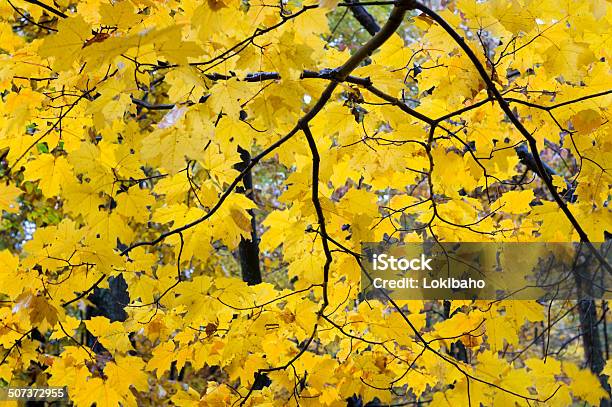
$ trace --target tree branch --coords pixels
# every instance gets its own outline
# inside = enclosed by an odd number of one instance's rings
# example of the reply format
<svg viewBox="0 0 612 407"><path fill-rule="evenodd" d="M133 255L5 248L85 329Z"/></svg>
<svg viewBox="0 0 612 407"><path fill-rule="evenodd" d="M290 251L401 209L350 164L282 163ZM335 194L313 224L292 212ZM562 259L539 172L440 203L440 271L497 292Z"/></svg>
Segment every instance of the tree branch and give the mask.
<svg viewBox="0 0 612 407"><path fill-rule="evenodd" d="M373 36L379 31L380 31L380 27L374 18L359 2L359 0L350 0L346 2L351 5L350 10L353 15L358 22L367 30L369 34Z"/></svg>
<svg viewBox="0 0 612 407"><path fill-rule="evenodd" d="M538 173L555 201L566 217L575 229L581 239L606 270L612 274L612 267L593 245L588 236L565 202L561 197L546 170L539 153L536 140L526 128L514 113L495 85L485 68L464 39L438 14L423 4L416 2L414 7L419 10L431 18L445 30L464 52L476 68L488 89L514 126L528 142L529 148L536 164Z"/></svg>
<svg viewBox="0 0 612 407"><path fill-rule="evenodd" d="M68 18L68 16L64 13L52 7L45 4L38 0L23 0L26 2L40 7L51 13L63 18Z"/></svg>
<svg viewBox="0 0 612 407"><path fill-rule="evenodd" d="M312 157L312 197L311 197L318 221L323 250L326 258L323 269L323 305L319 313L320 316L329 303L328 294L328 290L329 272L332 261L332 257L327 238L325 218L319 198L319 176L320 156L318 152L317 145L307 123L302 128L308 142Z"/></svg>
<svg viewBox="0 0 612 407"><path fill-rule="evenodd" d="M38 23L22 12L15 6L14 6L10 0L6 0L9 4L14 10L17 13L24 19L32 24L39 27L50 31L57 32L58 30L54 28L48 27Z"/></svg>
<svg viewBox="0 0 612 407"><path fill-rule="evenodd" d="M323 108L328 102L339 83L346 81L352 71L372 52L385 43L400 25L406 12L413 4L413 0L404 0L394 7L387 22L380 31L365 44L340 67L332 71L326 72L332 80L324 90L316 103L297 123L293 129L280 139L252 158L242 171L222 194L216 204L203 216L189 223L161 234L156 238L150 241L143 241L135 243L123 250L120 255L126 255L134 249L143 246L154 246L172 235L180 233L209 219L222 205L243 178L245 174L249 171L261 160L293 137L299 130L304 128ZM76 298L64 303L64 307L83 297L97 286L103 279L105 275L91 287L82 293Z"/></svg>

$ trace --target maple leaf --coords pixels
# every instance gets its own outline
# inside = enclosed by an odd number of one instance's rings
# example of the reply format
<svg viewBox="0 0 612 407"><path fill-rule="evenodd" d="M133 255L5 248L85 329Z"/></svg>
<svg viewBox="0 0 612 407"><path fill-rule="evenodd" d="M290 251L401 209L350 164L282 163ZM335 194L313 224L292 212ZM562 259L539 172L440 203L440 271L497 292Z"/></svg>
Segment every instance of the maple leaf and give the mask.
<svg viewBox="0 0 612 407"><path fill-rule="evenodd" d="M120 322L110 322L107 318L101 317L94 317L84 322L87 328L107 350L125 353L132 349L129 337L123 326Z"/></svg>
<svg viewBox="0 0 612 407"><path fill-rule="evenodd" d="M599 244L609 234L612 148L610 133L612 14L607 1L458 0L441 7L437 2L401 1L394 4L351 4L330 0L254 4L236 0L158 2L143 0L65 2L55 1L2 2L0 75L0 379L12 385L26 376L34 383L67 387L76 406L195 405L406 405L548 405L597 404L607 395L597 374L606 351L574 321L605 320L605 305L586 297L577 308L570 301L396 300L361 292L367 283L363 242L382 242L393 247L439 243L518 244L479 258L479 271L496 270L495 284L515 291L532 282L529 275L550 252L537 244L577 241L602 272L610 269ZM592 290L571 273L576 289ZM568 245L558 260L569 260L573 252ZM554 286L537 289L547 295Z"/></svg>
<svg viewBox="0 0 612 407"><path fill-rule="evenodd" d="M54 57L54 68L61 71L70 69L74 63L78 61L81 51L91 35L91 28L80 15L70 18L61 20L58 24L57 34L47 37L41 45L39 52L42 57Z"/></svg>
<svg viewBox="0 0 612 407"><path fill-rule="evenodd" d="M44 195L50 197L57 196L60 192L61 186L73 179L72 168L65 157L56 157L50 154L42 154L27 164L27 167L24 173L24 179L32 181L40 180L38 184Z"/></svg>
<svg viewBox="0 0 612 407"><path fill-rule="evenodd" d="M18 211L19 204L16 201L18 196L20 196L23 192L22 190L12 185L4 185L0 184L0 211L5 211L14 213Z"/></svg>
<svg viewBox="0 0 612 407"><path fill-rule="evenodd" d="M89 377L79 381L78 386L79 391L74 394L71 394L71 398L79 405L92 405L108 407L120 405L125 402L124 398L122 396L113 385L114 384L97 377Z"/></svg>

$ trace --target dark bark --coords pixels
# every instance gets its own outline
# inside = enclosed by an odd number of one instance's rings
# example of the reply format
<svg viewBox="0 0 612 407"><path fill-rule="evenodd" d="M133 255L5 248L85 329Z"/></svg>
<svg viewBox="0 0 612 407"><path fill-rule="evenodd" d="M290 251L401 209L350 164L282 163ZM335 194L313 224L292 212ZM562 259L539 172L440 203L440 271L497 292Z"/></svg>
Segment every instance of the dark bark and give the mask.
<svg viewBox="0 0 612 407"><path fill-rule="evenodd" d="M594 299L593 292L593 275L589 269L590 260L592 256L580 256L580 251L575 262L573 273L576 284L579 301L578 306L580 325L580 329L582 337L585 358L585 362L592 372L597 375L604 390L610 395L611 390L607 380L601 373L606 363L603 343L600 336L597 311L597 306ZM600 407L608 407L611 405L610 400L601 400Z"/></svg>
<svg viewBox="0 0 612 407"><path fill-rule="evenodd" d="M458 340L453 343L452 342L448 353L456 359L465 363L468 363L468 358L467 349L461 340ZM451 302L446 299L443 303L444 310L443 308L444 319L448 319L452 316L450 312ZM457 311L452 314L454 315Z"/></svg>
<svg viewBox="0 0 612 407"><path fill-rule="evenodd" d="M270 386L272 382L268 376L267 374L263 373L255 372L254 375L254 380L253 389L256 390L261 390L266 387Z"/></svg>
<svg viewBox="0 0 612 407"><path fill-rule="evenodd" d="M547 164L543 162L542 163L544 174L540 174L536 160L526 145L522 144L514 148L521 163L525 165L528 169L544 180L544 177L551 180L553 175L557 175L556 171ZM576 198L574 194L576 188L570 183L566 181L566 188L561 191L561 195L569 202L575 202Z"/></svg>
<svg viewBox="0 0 612 407"><path fill-rule="evenodd" d="M109 277L109 289L96 287L88 298L95 306L88 306L86 311L87 319L97 316L103 316L107 318L112 322L121 321L125 321L128 316L124 308L130 301L127 289L127 284L121 274L118 277ZM87 341L87 345L91 347L94 352L101 353L105 351L104 347L96 339L91 333L87 332L86 335Z"/></svg>
<svg viewBox="0 0 612 407"><path fill-rule="evenodd" d="M249 240L242 237L239 246L239 256L243 281L247 282L248 285L255 285L262 282L261 270L259 260L259 243L257 233L257 226L255 214L253 210L247 210L250 216L251 226L251 236ZM250 170L247 170L242 179L243 187L242 191L249 199L254 200L252 174ZM236 170L243 172L246 169L251 159L249 152L239 146L238 149L241 158L241 162L235 165Z"/></svg>
<svg viewBox="0 0 612 407"><path fill-rule="evenodd" d="M533 155L529 150L527 146L522 144L514 148L521 162L530 170L539 176L543 179L545 178L551 179L552 175L556 175L555 169L553 169L545 163L542 163L544 170L544 174L541 174L539 170L537 165L536 160Z"/></svg>
<svg viewBox="0 0 612 407"><path fill-rule="evenodd" d="M364 7L360 5L358 0L348 0L346 3L355 4L349 7L353 15L360 24L367 30L370 35L375 35L380 29L379 25L374 18Z"/></svg>
<svg viewBox="0 0 612 407"><path fill-rule="evenodd" d="M581 328L586 362L589 367L594 373L598 374L602 371L605 364L605 359L603 353L603 346L599 332L598 325L597 308L594 300L590 299L582 299L579 303L580 324Z"/></svg>
<svg viewBox="0 0 612 407"><path fill-rule="evenodd" d="M609 343L607 327L607 321L606 321L608 309L607 301L603 300L602 301L602 318L603 326L604 342L604 346L605 356L606 362L609 358Z"/></svg>
<svg viewBox="0 0 612 407"><path fill-rule="evenodd" d="M112 322L127 320L127 314L125 310L125 305L129 303L129 295L127 291L127 284L122 276L109 277L109 289L96 288L89 299L95 306L88 309L88 317L99 316L103 316L107 318Z"/></svg>
<svg viewBox="0 0 612 407"><path fill-rule="evenodd" d="M378 407L389 406L389 404L381 404L381 400L377 397L375 397L370 401L364 404L364 402L361 395L352 394L354 395L346 399L347 403L346 407Z"/></svg>

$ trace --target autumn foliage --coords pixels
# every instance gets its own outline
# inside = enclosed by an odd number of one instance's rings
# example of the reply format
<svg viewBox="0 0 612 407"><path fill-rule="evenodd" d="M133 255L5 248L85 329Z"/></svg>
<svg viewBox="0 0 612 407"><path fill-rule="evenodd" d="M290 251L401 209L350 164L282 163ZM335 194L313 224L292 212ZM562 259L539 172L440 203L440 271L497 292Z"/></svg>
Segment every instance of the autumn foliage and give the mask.
<svg viewBox="0 0 612 407"><path fill-rule="evenodd" d="M373 2L301 1L8 0L0 5L0 386L66 386L75 406L193 405L368 406L424 404L434 406L605 405L610 396L606 367L609 314L606 301L369 301L360 295L361 243L386 241L503 242L583 242L584 252L608 272L611 268L593 242L604 242L612 224L610 209L612 145L609 105L612 100L610 63L612 8L606 0L377 1ZM516 267L538 260L527 251Z"/></svg>

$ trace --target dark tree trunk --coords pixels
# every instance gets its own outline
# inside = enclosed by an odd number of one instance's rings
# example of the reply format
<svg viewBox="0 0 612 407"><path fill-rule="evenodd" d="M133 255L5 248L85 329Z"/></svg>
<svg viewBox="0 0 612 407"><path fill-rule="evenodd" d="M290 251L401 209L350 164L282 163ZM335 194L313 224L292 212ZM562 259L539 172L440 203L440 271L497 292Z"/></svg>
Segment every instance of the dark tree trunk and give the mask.
<svg viewBox="0 0 612 407"><path fill-rule="evenodd" d="M88 308L88 317L99 316L103 316L107 318L112 322L127 320L127 314L124 307L129 303L129 295L127 291L127 285L122 275L118 276L109 278L109 289L95 288L93 294L89 296L89 300L96 306Z"/></svg>
<svg viewBox="0 0 612 407"><path fill-rule="evenodd" d="M247 282L248 285L255 285L261 283L262 279L259 258L259 251L257 231L257 225L255 215L253 210L248 210L251 220L251 236L249 240L242 237L239 246L239 256L243 281ZM254 201L252 174L250 170L243 175L243 187L241 190L248 198ZM242 172L246 167L250 161L250 155L248 151L239 146L238 151L240 154L241 162L235 165L235 169Z"/></svg>
<svg viewBox="0 0 612 407"><path fill-rule="evenodd" d="M579 301L579 307L580 325L583 341L585 356L585 361L590 368L594 373L599 374L603 369L605 362L602 343L597 324L598 320L597 313L597 308L594 300L590 299L584 299Z"/></svg>
<svg viewBox="0 0 612 407"><path fill-rule="evenodd" d="M598 324L597 307L593 295L593 275L589 269L591 255L582 256L578 253L578 257L575 262L573 273L577 288L578 298L579 299L578 308L581 332L585 357L585 362L593 373L598 376L601 384L605 391L610 395L611 390L606 378L601 374L606 362L603 344L600 336ZM608 407L611 405L610 400L603 399L600 404L601 407Z"/></svg>
<svg viewBox="0 0 612 407"><path fill-rule="evenodd" d="M94 291L88 298L95 306L88 306L86 311L87 319L97 316L103 316L107 318L112 322L121 321L125 321L127 318L125 307L130 301L127 289L127 284L121 274L118 277L109 277L109 288L95 288ZM96 338L88 332L86 332L87 345L91 347L94 352L100 353L105 350L100 343L94 339Z"/></svg>
<svg viewBox="0 0 612 407"><path fill-rule="evenodd" d="M448 353L456 359L465 363L468 363L468 356L467 349L461 340L458 340L451 344L451 346ZM444 319L448 319L452 316L450 312L451 302L446 299L443 303L444 310L443 308Z"/></svg>

